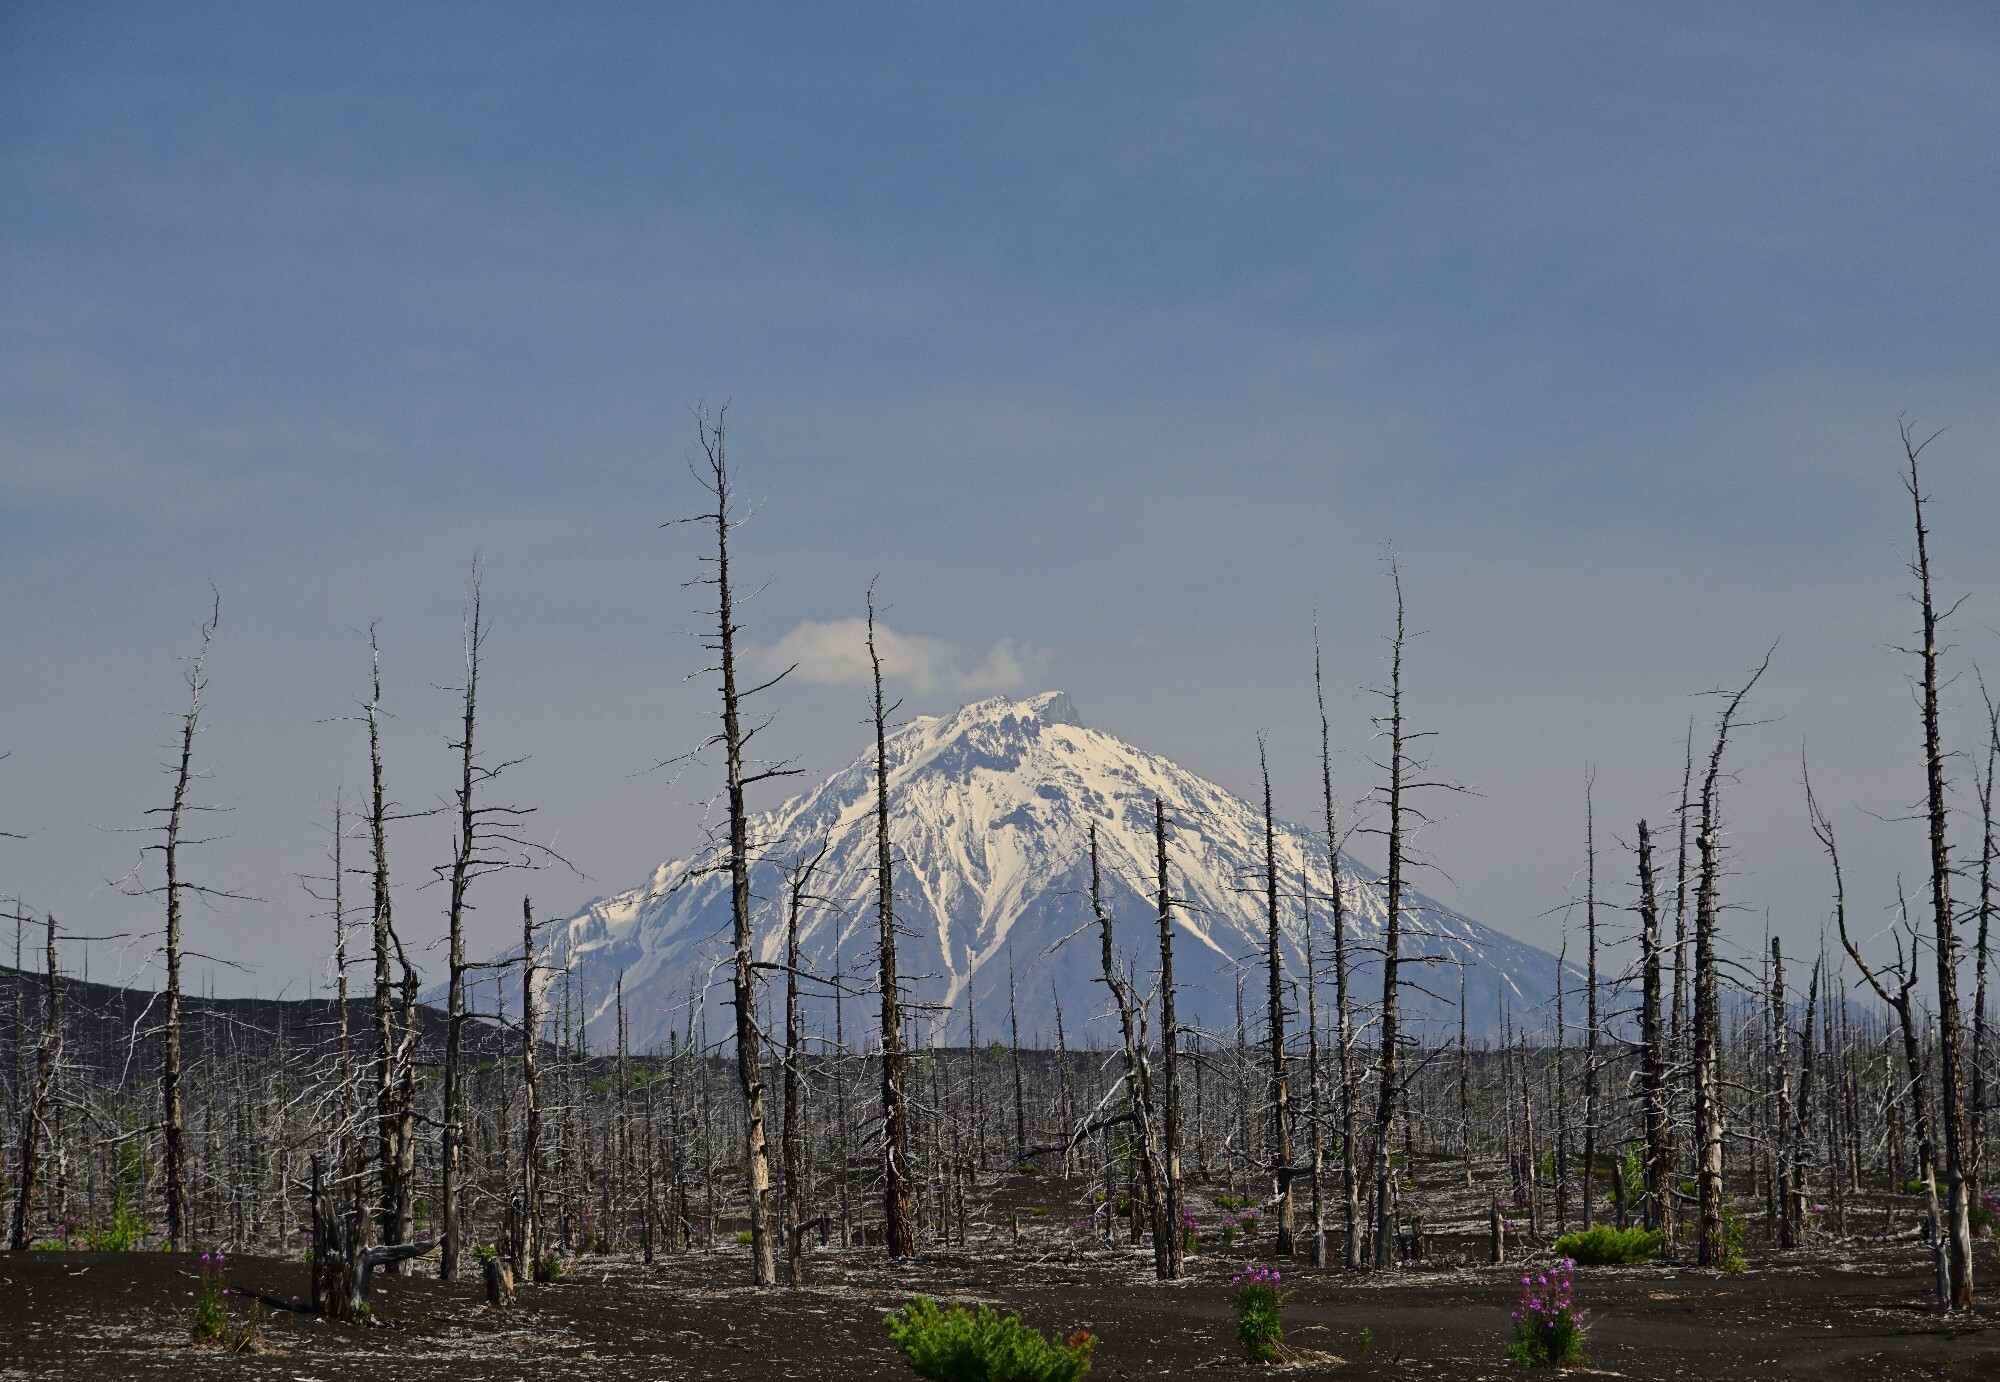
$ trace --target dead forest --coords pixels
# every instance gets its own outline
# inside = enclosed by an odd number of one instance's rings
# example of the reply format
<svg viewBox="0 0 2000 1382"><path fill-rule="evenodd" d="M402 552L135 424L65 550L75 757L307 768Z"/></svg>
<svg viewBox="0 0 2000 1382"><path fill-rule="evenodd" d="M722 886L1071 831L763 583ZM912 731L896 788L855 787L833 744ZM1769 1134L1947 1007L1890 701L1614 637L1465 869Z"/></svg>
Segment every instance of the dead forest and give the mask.
<svg viewBox="0 0 2000 1382"><path fill-rule="evenodd" d="M1858 1240L1916 1243L1927 1253L1940 1312L1973 1307L1975 1240L1994 1228L1982 1167L1994 1130L1988 979L2000 710L1984 692L1976 737L1943 722L1948 607L1934 593L1919 436L1902 435L1915 628L1905 661L1915 693L1911 722L1881 729L1907 743L1928 848L1887 944L1848 916L1839 833L1801 764L1798 807L1825 855L1825 944L1794 954L1729 905L1731 748L1750 717L1763 667L1735 676L1691 725L1676 808L1654 821L1583 820L1584 884L1551 1004L1506 1013L1500 1040L1410 1027L1398 1005L1410 984L1450 992L1460 976L1411 959L1403 907L1413 820L1437 785L1431 737L1408 716L1400 584L1370 759L1380 774L1357 820L1337 795L1322 699L1320 761L1264 766L1266 823L1272 768L1315 781L1334 858L1359 828L1379 842L1389 925L1364 945L1345 918L1342 888L1311 895L1265 854L1266 949L1241 956L1233 1031L1176 1020L1176 851L1199 824L1156 811L1155 928L1119 934L1102 904L1060 958L1097 975L1102 1007L1026 1031L1012 1008L950 1015L965 1040L940 1044L940 1014L911 1001L898 960L888 789L877 790L875 946L836 972L811 972L795 944L825 842L754 838L750 797L790 768L761 754L759 702L784 683L745 684L730 540L740 515L720 416L700 416L695 471L707 501L673 538L695 541L717 727L690 756L718 778L719 825L702 859L733 886L728 962L686 996L664 1050L629 1048L623 992L591 993L577 979L527 870L564 867L501 787L508 760L477 738L483 617L475 582L467 610L448 858L416 862L447 894L443 976L419 971L417 924L396 913L391 854L399 816L380 744L380 658L352 724L361 793L341 798L299 935L330 957L326 992L293 1002L212 999L188 985L190 901L229 895L199 864L208 796L198 748L209 645L226 632L220 599L189 664L177 762L126 890L157 913L158 988L138 992L61 971L59 946L92 926L13 904L0 983L0 1217L11 1250L243 1249L299 1259L313 1310L364 1318L378 1273L485 1278L495 1298L604 1256L646 1264L698 1252L747 1285L806 1287L834 1256L904 1258L960 1248L1046 1259L1143 1251L1160 1279L1183 1275L1190 1253L1247 1253L1348 1273L1513 1260L1593 1222L1660 1230L1666 1259L1713 1270ZM462 918L475 888L486 907L519 909L518 946L498 959L467 954ZM868 598L876 753L896 715L875 649ZM787 895L752 895L751 858L788 860ZM757 959L752 929L773 924L793 939L782 963ZM1001 1180L1041 1187L1004 1213L981 1190ZM609 1003L619 1039L590 1041L584 1015ZM1949 791L1950 758L1972 790Z"/></svg>

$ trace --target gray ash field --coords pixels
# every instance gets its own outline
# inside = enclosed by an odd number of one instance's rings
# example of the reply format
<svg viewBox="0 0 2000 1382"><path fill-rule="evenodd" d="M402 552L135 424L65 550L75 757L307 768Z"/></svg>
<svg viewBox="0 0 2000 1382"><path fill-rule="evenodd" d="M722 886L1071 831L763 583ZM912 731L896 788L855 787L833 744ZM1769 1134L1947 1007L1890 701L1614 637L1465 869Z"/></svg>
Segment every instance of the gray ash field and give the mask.
<svg viewBox="0 0 2000 1382"><path fill-rule="evenodd" d="M512 1308L489 1308L475 1275L447 1285L428 1272L380 1282L372 1325L332 1322L289 1305L307 1289L303 1262L245 1255L229 1262L233 1323L261 1305L268 1318L254 1350L234 1354L189 1343L198 1259L186 1255L41 1252L11 1255L0 1266L0 1379L204 1378L336 1382L401 1379L772 1379L911 1378L882 1327L882 1316L917 1293L993 1304L1057 1334L1086 1324L1099 1338L1092 1378L1192 1378L1252 1374L1233 1349L1228 1279L1246 1258L1217 1244L1191 1258L1188 1280L1155 1282L1148 1250L1080 1244L1061 1206L1067 1186L1046 1178L986 1176L969 1247L890 1264L878 1248L820 1249L808 1259L812 1284L802 1291L751 1289L744 1248L665 1255L652 1267L625 1256L577 1257L565 1282L524 1287ZM1579 1268L1578 1294L1590 1317L1590 1353L1596 1374L1637 1378L2000 1378L2000 1314L1991 1307L1947 1319L1929 1308L1930 1274L1922 1245L1857 1240L1783 1255L1754 1253L1750 1270L1734 1276L1667 1265ZM1548 1257L1525 1247L1516 1263L1488 1267L1468 1202L1464 1218L1439 1222L1425 1263L1366 1275L1286 1266L1288 1343L1302 1358L1277 1370L1287 1376L1345 1378L1485 1378L1522 1375L1502 1360L1521 1270ZM1980 1243L1981 1269L2000 1272L1991 1243Z"/></svg>

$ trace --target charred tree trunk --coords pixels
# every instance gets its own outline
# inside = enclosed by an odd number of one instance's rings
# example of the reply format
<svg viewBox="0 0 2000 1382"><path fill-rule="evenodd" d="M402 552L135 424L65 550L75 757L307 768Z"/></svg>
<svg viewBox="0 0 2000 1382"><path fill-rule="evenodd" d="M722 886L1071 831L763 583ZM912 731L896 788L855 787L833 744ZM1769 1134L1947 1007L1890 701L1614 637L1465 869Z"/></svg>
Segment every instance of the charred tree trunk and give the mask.
<svg viewBox="0 0 2000 1382"><path fill-rule="evenodd" d="M1763 663L1739 691L1734 693L1720 718L1700 796L1700 824L1696 839L1700 868L1696 902L1695 1019L1693 1026L1696 1139L1700 1220L1698 1260L1702 1267L1721 1267L1727 1250L1724 1239L1724 1121L1722 1105L1722 1042L1717 941L1720 863L1720 788L1721 766L1734 716L1770 662L1768 652Z"/></svg>
<svg viewBox="0 0 2000 1382"><path fill-rule="evenodd" d="M1594 776L1586 788L1587 886L1586 901L1587 968L1585 1076L1583 1095L1584 1140L1581 1212L1583 1225L1587 1230L1592 1224L1592 1202L1596 1167L1599 1106L1597 907L1595 879L1594 808L1592 801Z"/></svg>
<svg viewBox="0 0 2000 1382"><path fill-rule="evenodd" d="M1406 730L1403 702L1402 667L1406 633L1405 611L1399 572L1392 563L1391 570L1396 602L1396 630L1391 646L1391 682L1387 693L1390 705L1386 726L1390 744L1386 793L1388 813L1383 943L1378 1103L1373 1135L1376 1187L1374 1235L1374 1266L1387 1269L1393 1261L1395 1179L1392 1152L1401 1095L1399 1003L1402 892L1404 887Z"/></svg>
<svg viewBox="0 0 2000 1382"><path fill-rule="evenodd" d="M763 1069L757 1025L751 913L749 816L745 796L747 787L784 771L776 769L748 772L744 749L756 730L743 727L741 702L784 676L745 691L738 688L736 658L736 625L728 539L736 520L732 482L725 455L725 418L718 412L712 423L704 413L698 417L698 440L705 458L700 481L716 502L714 511L695 520L714 524L713 575L701 580L716 587L716 639L708 648L717 655L720 680L722 731L708 742L722 746L726 756L727 837L725 865L729 879L732 927L732 998L738 1084L744 1106L746 1188L754 1285L776 1285L770 1165L764 1105Z"/></svg>
<svg viewBox="0 0 2000 1382"><path fill-rule="evenodd" d="M1172 908L1163 799L1155 795L1155 849L1160 961L1164 1199L1158 1219L1165 1238L1163 1279L1178 1279L1185 1274L1182 1222L1181 1117L1178 1075L1180 1030L1177 1022L1172 937Z"/></svg>
<svg viewBox="0 0 2000 1382"><path fill-rule="evenodd" d="M884 701L881 663L874 636L874 609L871 589L868 599L868 645L873 680L877 783L876 822L878 944L885 1223L888 1255L892 1258L914 1257L916 1250L914 1212L909 1155L909 1112L905 1092L893 893L893 862L889 831L889 788L886 737L887 708Z"/></svg>
<svg viewBox="0 0 2000 1382"><path fill-rule="evenodd" d="M43 1029L37 1047L35 1086L20 1121L17 1172L10 1241L11 1251L27 1251L32 1241L33 1207L39 1170L39 1143L46 1134L61 1031L60 989L57 965L57 925L53 915L45 918L46 939ZM15 974L17 985L25 980L17 964Z"/></svg>
<svg viewBox="0 0 2000 1382"><path fill-rule="evenodd" d="M464 925L467 891L475 863L475 736L480 652L484 634L479 577L475 567L464 646L466 678L462 697L461 740L452 746L459 751L460 780L455 798L457 839L449 872L447 1026L443 1080L444 1114L440 1153L441 1249L438 1274L442 1280L456 1280L461 1249L460 1200L460 1165L464 1132L462 1052L466 1011Z"/></svg>
<svg viewBox="0 0 2000 1382"><path fill-rule="evenodd" d="M184 713L171 804L153 811L166 816L163 844L155 846L164 857L166 914L164 956L166 974L159 1077L163 1142L162 1182L169 1252L184 1251L189 1239L189 1161L182 1086L182 1023L183 893L205 892L182 879L181 858L187 814L196 809L188 798L196 775L191 760L203 704L206 662L219 618L219 598L201 633L201 646L188 673L189 705Z"/></svg>
<svg viewBox="0 0 2000 1382"><path fill-rule="evenodd" d="M523 896L522 1015L523 1154L521 1164L519 1228L513 1242L513 1266L517 1280L528 1281L541 1260L541 1199L542 1135L537 1064L541 1014L534 935L535 929L531 899Z"/></svg>
<svg viewBox="0 0 2000 1382"><path fill-rule="evenodd" d="M1947 1199L1946 1228L1951 1284L1951 1309L1970 1310L1974 1301L1973 1259L1970 1221L1969 1126L1964 1087L1963 1023L1960 1009L1957 936L1949 889L1951 862L1949 853L1938 691L1938 627L1957 605L1939 612L1934 602L1918 457L1926 444L1914 442L1907 424L1899 428L1909 469L1906 486L1914 508L1915 556L1910 569L1917 582L1922 621L1920 648L1910 650L1921 660L1920 697L1924 751L1931 901L1939 1027L1938 1053Z"/></svg>
<svg viewBox="0 0 2000 1382"><path fill-rule="evenodd" d="M1341 1138L1343 1217L1343 1262L1350 1271L1362 1267L1360 1183L1356 1141L1358 1101L1354 1065L1352 1015L1344 892L1341 881L1340 844L1331 771L1330 728L1325 708L1320 647L1315 628L1315 689L1322 736L1322 792L1327 846L1329 853L1329 893L1333 930L1337 1057Z"/></svg>
<svg viewBox="0 0 2000 1382"><path fill-rule="evenodd" d="M1279 888L1276 861L1274 812L1267 754L1260 735L1260 765L1264 795L1264 861L1266 866L1267 986L1268 1095L1271 1115L1269 1157L1273 1194L1276 1201L1274 1253L1281 1258L1295 1256L1296 1213L1292 1166L1290 1089L1286 1065L1286 1024L1284 1008Z"/></svg>
<svg viewBox="0 0 2000 1382"><path fill-rule="evenodd" d="M1662 1256L1670 1259L1676 1248L1676 1219L1672 1189L1673 1174L1666 1062L1661 1006L1662 995L1661 940L1649 827L1641 820L1637 828L1642 961L1640 1083L1645 1165L1645 1227L1662 1232Z"/></svg>
<svg viewBox="0 0 2000 1382"><path fill-rule="evenodd" d="M391 953L397 948L393 925L386 832L389 809L385 793L380 734L381 685L379 647L374 627L370 626L371 696L364 709L369 735L371 786L369 821L371 840L373 894L372 927L374 970L375 1077L378 1175L377 1226L380 1240L391 1245L402 1242L397 1206L402 1202L400 1129L395 1100L397 1053Z"/></svg>
<svg viewBox="0 0 2000 1382"><path fill-rule="evenodd" d="M1132 1131L1129 1141L1153 1226L1156 1275L1161 1279L1170 1279L1165 1225L1161 1224L1163 1201L1157 1157L1150 1078L1145 1062L1133 994L1118 970L1114 948L1112 919L1102 900L1096 825L1090 827L1091 907L1099 929L1102 977L1116 1004L1123 1043L1123 1057ZM1135 1243L1139 1206L1134 1205Z"/></svg>

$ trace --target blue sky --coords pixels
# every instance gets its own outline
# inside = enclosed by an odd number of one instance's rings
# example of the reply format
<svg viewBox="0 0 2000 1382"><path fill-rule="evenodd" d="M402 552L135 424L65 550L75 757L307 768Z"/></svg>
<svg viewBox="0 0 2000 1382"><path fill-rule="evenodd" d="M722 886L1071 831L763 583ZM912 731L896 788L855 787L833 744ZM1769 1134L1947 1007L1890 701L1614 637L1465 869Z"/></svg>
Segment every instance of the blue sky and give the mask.
<svg viewBox="0 0 2000 1382"><path fill-rule="evenodd" d="M360 628L381 621L397 796L416 807L443 793L460 598L475 551L489 571L489 745L532 758L512 780L588 877L525 880L551 910L624 886L692 843L704 783L635 773L703 734L709 708L688 626L689 537L656 525L692 506L690 405L730 400L732 453L759 505L741 554L770 583L745 614L765 646L855 615L871 578L911 649L910 706L935 711L989 690L1070 689L1088 720L1241 790L1254 781L1256 729L1271 730L1283 810L1312 811L1310 620L1324 622L1343 781L1367 787L1367 717L1388 618L1384 555L1401 554L1416 628L1410 695L1445 771L1480 788L1426 837L1454 906L1545 944L1581 861L1582 775L1594 764L1603 839L1669 809L1691 694L1739 676L1783 635L1730 800L1743 933L1816 934L1825 890L1796 789L1802 741L1841 823L1869 925L1923 858L1913 827L1888 821L1922 790L1897 642L1908 624L1896 418L1950 428L1931 453L1943 582L1974 594L1958 622L1954 667L2000 663L1996 367L2000 21L1987 6L868 6L80 6L18 3L0 12L0 661L0 829L0 888L83 929L140 929L150 913L116 893L181 695L176 675L215 583L224 599L206 757L231 830L203 867L260 899L200 919L208 945L253 967L215 982L268 992L316 973L325 938L300 890L336 787L363 781L352 709L366 673ZM859 747L860 690L833 674L782 692L773 742L819 772ZM419 936L443 902L415 888L445 843L413 823L394 846ZM1976 733L1966 680L1949 705L1958 743ZM500 883L485 910L502 936L517 887ZM1609 847L1600 873L1622 890L1630 861Z"/></svg>

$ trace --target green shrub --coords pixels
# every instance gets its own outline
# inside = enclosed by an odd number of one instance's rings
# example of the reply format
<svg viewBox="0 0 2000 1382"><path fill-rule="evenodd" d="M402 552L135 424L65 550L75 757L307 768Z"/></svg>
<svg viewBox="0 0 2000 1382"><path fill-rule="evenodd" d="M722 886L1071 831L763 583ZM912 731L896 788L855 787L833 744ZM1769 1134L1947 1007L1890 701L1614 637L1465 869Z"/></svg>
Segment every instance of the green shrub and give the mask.
<svg viewBox="0 0 2000 1382"><path fill-rule="evenodd" d="M1017 1174L1029 1176L1039 1176L1043 1173L1036 1163L1024 1161L1017 1166Z"/></svg>
<svg viewBox="0 0 2000 1382"><path fill-rule="evenodd" d="M154 1229L135 1207L143 1199L147 1172L143 1151L136 1138L119 1142L116 1153L116 1168L112 1182L113 1199L110 1214L99 1218L86 1229L86 1241L91 1251L133 1251Z"/></svg>
<svg viewBox="0 0 2000 1382"><path fill-rule="evenodd" d="M938 1382L1074 1382L1088 1371L1095 1338L1080 1328L1065 1342L1053 1342L1023 1323L1018 1314L1001 1317L991 1306L981 1306L975 1311L957 1303L943 1308L926 1296L918 1296L899 1312L885 1316L886 1331L919 1376Z"/></svg>
<svg viewBox="0 0 2000 1382"><path fill-rule="evenodd" d="M1720 1270L1730 1274L1740 1274L1746 1270L1745 1243L1747 1224L1742 1215L1737 1213L1726 1195L1722 1202L1723 1236Z"/></svg>
<svg viewBox="0 0 2000 1382"><path fill-rule="evenodd" d="M152 1225L126 1203L121 1190L116 1198L110 1214L92 1224L85 1232L90 1251L109 1252L126 1252L134 1250L152 1231Z"/></svg>
<svg viewBox="0 0 2000 1382"><path fill-rule="evenodd" d="M1553 1244L1554 1250L1578 1263L1589 1265L1618 1265L1640 1263L1652 1260L1659 1254L1663 1233L1636 1227L1622 1230L1600 1223L1587 1229L1560 1236Z"/></svg>
<svg viewBox="0 0 2000 1382"><path fill-rule="evenodd" d="M735 1234L736 1242L740 1245L748 1245L752 1244L754 1240L754 1236L751 1230L746 1229L739 1231ZM604 1250L600 1247L599 1252Z"/></svg>

